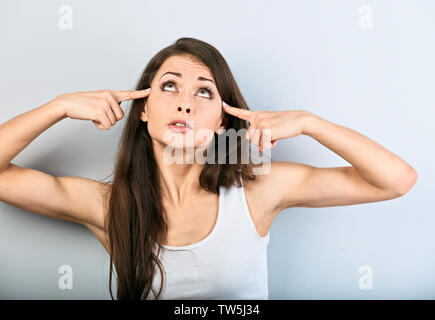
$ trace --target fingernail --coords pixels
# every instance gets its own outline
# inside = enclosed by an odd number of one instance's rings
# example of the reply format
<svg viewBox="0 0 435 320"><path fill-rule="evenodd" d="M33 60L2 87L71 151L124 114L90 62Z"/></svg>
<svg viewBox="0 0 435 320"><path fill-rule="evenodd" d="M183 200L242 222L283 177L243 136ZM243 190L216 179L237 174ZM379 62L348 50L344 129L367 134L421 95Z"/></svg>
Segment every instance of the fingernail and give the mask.
<svg viewBox="0 0 435 320"><path fill-rule="evenodd" d="M222 100L223 106L227 106L227 104L223 101Z"/></svg>
<svg viewBox="0 0 435 320"><path fill-rule="evenodd" d="M147 88L146 90L145 88L145 92L147 92L151 90L151 88Z"/></svg>

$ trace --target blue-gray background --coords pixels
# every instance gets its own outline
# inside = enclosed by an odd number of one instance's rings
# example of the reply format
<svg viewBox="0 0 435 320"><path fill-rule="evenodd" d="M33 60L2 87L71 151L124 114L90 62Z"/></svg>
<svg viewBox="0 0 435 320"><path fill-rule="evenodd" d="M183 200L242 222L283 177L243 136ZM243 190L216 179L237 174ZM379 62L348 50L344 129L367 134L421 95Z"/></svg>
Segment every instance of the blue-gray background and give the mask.
<svg viewBox="0 0 435 320"><path fill-rule="evenodd" d="M411 164L419 174L419 180L412 190L403 197L388 201L350 206L322 208L294 208L283 211L272 225L268 256L270 299L435 299L435 217L433 207L434 147L435 1L264 1L72 1L1 1L0 5L0 63L1 123L41 105L62 93L110 88L123 90L132 89L149 59L159 50L183 36L197 37L217 47L225 57L251 109L260 110L306 109L332 122L352 128L376 141ZM108 282L108 255L93 234L84 227L26 212L2 202L0 206L0 299L109 299ZM91 122L65 119L43 133L12 161L17 165L42 170L56 176L67 175L100 179L111 172L124 119L109 131L97 130ZM272 150L272 159L301 162L322 167L349 165L346 161L307 135L278 142ZM73 270L73 290L58 289L58 267L69 264ZM373 289L359 288L359 267L367 264L373 269ZM61 5L71 5L73 16L72 30L59 28ZM369 5L373 15L373 29L361 28L359 7Z"/></svg>

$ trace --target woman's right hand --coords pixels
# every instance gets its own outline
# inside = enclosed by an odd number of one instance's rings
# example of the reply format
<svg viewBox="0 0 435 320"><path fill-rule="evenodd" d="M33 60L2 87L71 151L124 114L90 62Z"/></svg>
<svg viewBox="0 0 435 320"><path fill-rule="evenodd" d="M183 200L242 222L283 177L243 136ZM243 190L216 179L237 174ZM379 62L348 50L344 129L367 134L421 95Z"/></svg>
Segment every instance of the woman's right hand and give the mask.
<svg viewBox="0 0 435 320"><path fill-rule="evenodd" d="M86 120L91 120L98 129L103 130L109 130L116 122L124 117L124 113L119 104L123 101L135 99L144 98L148 96L151 90L149 88L145 90L130 90L126 91L108 90L110 89L87 92L78 92L63 94L56 97L51 101L62 107L66 116L73 119Z"/></svg>

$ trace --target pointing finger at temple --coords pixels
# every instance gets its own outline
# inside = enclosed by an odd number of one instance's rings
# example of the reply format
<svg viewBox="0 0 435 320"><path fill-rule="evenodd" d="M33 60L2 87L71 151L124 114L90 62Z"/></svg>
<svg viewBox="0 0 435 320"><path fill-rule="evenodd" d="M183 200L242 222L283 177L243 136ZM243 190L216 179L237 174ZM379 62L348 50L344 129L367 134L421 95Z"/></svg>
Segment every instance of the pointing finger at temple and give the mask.
<svg viewBox="0 0 435 320"><path fill-rule="evenodd" d="M113 91L113 94L117 100L117 101L121 102L123 101L137 99L144 98L148 96L151 90L151 88L149 88L145 90L135 90L117 91Z"/></svg>
<svg viewBox="0 0 435 320"><path fill-rule="evenodd" d="M248 110L237 108L235 108L226 104L227 103L223 102L223 105L225 112L232 115L247 121L251 123L254 118L255 112Z"/></svg>

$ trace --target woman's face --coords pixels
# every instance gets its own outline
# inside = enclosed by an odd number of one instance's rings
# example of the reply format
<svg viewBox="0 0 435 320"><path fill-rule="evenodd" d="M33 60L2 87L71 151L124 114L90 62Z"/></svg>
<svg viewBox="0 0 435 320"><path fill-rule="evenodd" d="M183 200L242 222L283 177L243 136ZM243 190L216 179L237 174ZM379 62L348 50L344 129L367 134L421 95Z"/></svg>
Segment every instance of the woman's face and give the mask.
<svg viewBox="0 0 435 320"><path fill-rule="evenodd" d="M148 130L152 138L166 145L170 145L175 148L196 147L200 145L207 146L213 137L214 132L221 133L218 129L222 129L222 118L223 114L222 101L217 89L214 78L208 68L192 56L184 55L177 55L167 58L158 71L151 84L151 92L148 98L141 116L142 121L148 121ZM175 119L187 120L193 129L187 129L185 133L176 132L167 125Z"/></svg>

